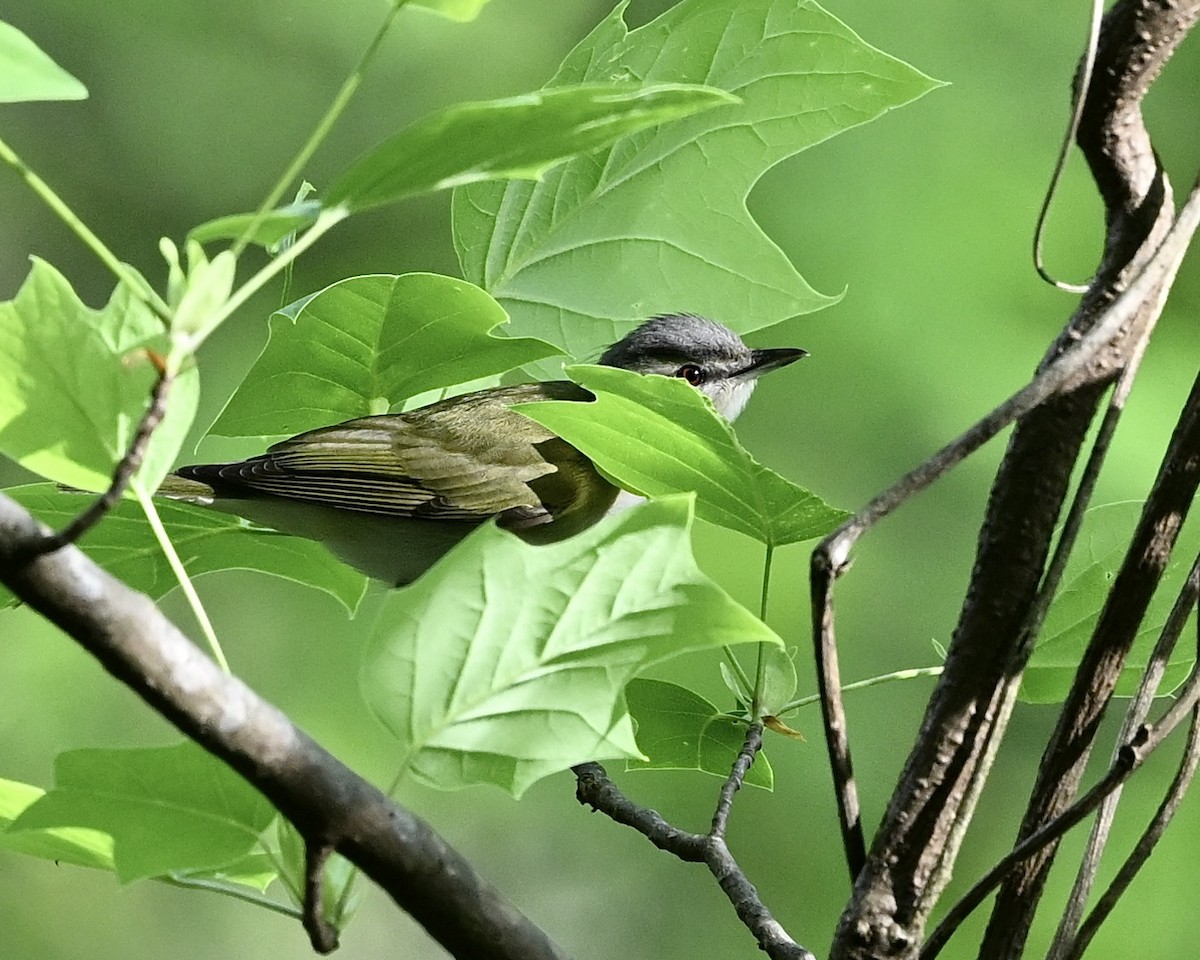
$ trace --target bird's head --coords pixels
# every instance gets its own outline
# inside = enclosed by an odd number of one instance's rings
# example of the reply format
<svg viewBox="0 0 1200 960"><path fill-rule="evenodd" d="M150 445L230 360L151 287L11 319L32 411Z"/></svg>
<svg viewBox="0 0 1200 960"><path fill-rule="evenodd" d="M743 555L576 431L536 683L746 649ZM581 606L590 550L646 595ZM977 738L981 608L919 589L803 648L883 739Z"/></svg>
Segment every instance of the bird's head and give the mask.
<svg viewBox="0 0 1200 960"><path fill-rule="evenodd" d="M711 399L718 412L731 422L743 410L760 375L807 356L807 352L798 348L751 349L732 330L717 322L691 314L659 315L645 322L608 348L600 358L600 364L631 370L645 374L658 374L685 379Z"/></svg>

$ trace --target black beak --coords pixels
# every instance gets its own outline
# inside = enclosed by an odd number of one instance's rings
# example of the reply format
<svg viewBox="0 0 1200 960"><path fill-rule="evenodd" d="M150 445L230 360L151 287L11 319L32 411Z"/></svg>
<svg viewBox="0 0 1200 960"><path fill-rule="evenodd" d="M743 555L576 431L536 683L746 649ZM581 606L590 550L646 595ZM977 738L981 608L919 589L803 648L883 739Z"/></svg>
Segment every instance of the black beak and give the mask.
<svg viewBox="0 0 1200 960"><path fill-rule="evenodd" d="M799 348L771 348L751 351L751 364L743 371L743 375L748 375L755 377L790 364L809 355L807 351Z"/></svg>

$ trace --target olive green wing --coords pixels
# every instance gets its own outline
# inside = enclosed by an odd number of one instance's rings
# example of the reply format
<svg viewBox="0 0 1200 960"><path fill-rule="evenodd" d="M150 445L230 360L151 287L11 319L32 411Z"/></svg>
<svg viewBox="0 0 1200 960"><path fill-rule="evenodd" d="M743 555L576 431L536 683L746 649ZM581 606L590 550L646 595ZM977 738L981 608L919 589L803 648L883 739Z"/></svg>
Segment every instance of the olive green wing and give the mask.
<svg viewBox="0 0 1200 960"><path fill-rule="evenodd" d="M575 495L569 487L584 478L576 461L583 456L543 427L509 408L514 403L545 399L587 400L591 397L574 383L529 384L477 392L404 413L366 417L307 432L272 446L265 454L235 463L184 467L177 475L211 484L216 494L265 494L347 510L390 516L478 522L501 513L509 525L518 526L550 522L563 506L568 508ZM559 460L564 472L549 488L563 504L546 504L530 485L559 471Z"/></svg>

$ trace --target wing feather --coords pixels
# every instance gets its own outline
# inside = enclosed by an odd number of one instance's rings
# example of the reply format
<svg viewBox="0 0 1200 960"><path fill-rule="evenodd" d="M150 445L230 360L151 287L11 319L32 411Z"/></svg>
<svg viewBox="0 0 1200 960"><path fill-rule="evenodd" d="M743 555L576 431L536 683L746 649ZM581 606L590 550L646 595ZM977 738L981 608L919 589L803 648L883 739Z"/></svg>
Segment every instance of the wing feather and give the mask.
<svg viewBox="0 0 1200 960"><path fill-rule="evenodd" d="M577 476L579 453L572 450L572 466L557 479L555 504L544 503L530 484L559 470L559 464L546 451L561 451L563 444L546 444L555 438L549 430L511 409L510 404L543 399L588 400L591 394L566 381L483 390L405 413L366 417L307 432L276 444L262 455L234 463L182 467L177 475L212 484L218 493L259 493L379 515L479 522L501 513L523 526L551 521L585 492L563 489L563 481Z"/></svg>

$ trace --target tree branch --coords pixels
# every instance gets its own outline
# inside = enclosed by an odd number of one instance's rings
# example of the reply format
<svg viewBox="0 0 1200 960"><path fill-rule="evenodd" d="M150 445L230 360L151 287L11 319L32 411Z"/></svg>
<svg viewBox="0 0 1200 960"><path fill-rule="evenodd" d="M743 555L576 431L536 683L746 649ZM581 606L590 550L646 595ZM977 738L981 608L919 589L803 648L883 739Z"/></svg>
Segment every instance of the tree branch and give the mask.
<svg viewBox="0 0 1200 960"><path fill-rule="evenodd" d="M1023 410L991 493L970 585L941 677L933 693L921 729L835 937L833 957L914 957L926 920L948 878L1011 707L1029 649L1023 627L1039 589L1057 519L1068 490L1073 469L1103 390L1139 353L1150 334L1195 223L1190 203L1175 225L1170 188L1155 159L1140 114L1140 98L1199 14L1200 4L1121 0L1105 20L1095 74L1087 95L1079 138L1106 204L1108 225L1104 258L1087 296L1048 352L1030 389L1070 357L1076 368L1035 409ZM834 577L845 567L849 546L864 527L895 507L884 495L822 545ZM934 471L931 465L905 495L920 490ZM1124 303L1122 323L1112 330L1113 308ZM824 609L814 609L814 628L824 628ZM988 957L1013 956L999 949Z"/></svg>
<svg viewBox="0 0 1200 960"><path fill-rule="evenodd" d="M1123 736L1107 773L1085 796L1025 838L1006 856L983 876L947 913L942 922L925 943L920 955L921 960L933 960L965 919L1010 873L1014 867L1043 850L1111 798L1184 718L1185 712L1192 711L1193 717L1189 743L1195 735L1195 711L1200 700L1200 667L1195 665L1175 704L1154 728L1142 722L1129 728L1127 736ZM1200 595L1200 558L1199 557L1181 590L1156 645L1156 651L1172 649Z"/></svg>
<svg viewBox="0 0 1200 960"><path fill-rule="evenodd" d="M608 777L604 768L599 763L585 763L572 768L577 778L576 795L578 801L643 834L659 849L672 854L685 861L705 863L734 908L738 917L755 937L761 950L772 960L815 960L813 954L795 942L764 905L756 890L729 850L724 837L733 800L762 745L762 722L755 722L750 725L743 745L721 790L709 834L697 834L681 830L668 823L660 814L629 799Z"/></svg>
<svg viewBox="0 0 1200 960"><path fill-rule="evenodd" d="M71 546L28 562L24 556L48 531L17 504L0 493L0 578L17 596L68 633L97 658L108 671L183 732L240 773L278 808L310 843L313 838L334 848L373 879L453 956L491 960L560 960L564 956L542 931L514 908L427 824L342 764L238 679L225 675L165 617L149 598L125 586Z"/></svg>
<svg viewBox="0 0 1200 960"><path fill-rule="evenodd" d="M1127 655L1169 559L1176 538L1200 483L1200 377L1196 379L1127 553L1111 589L1043 757L1019 836L1028 836L1053 819L1070 804L1078 790L1100 721L1113 694ZM1020 949L1058 846L1052 843L1022 863L1005 881L993 911L988 940Z"/></svg>

